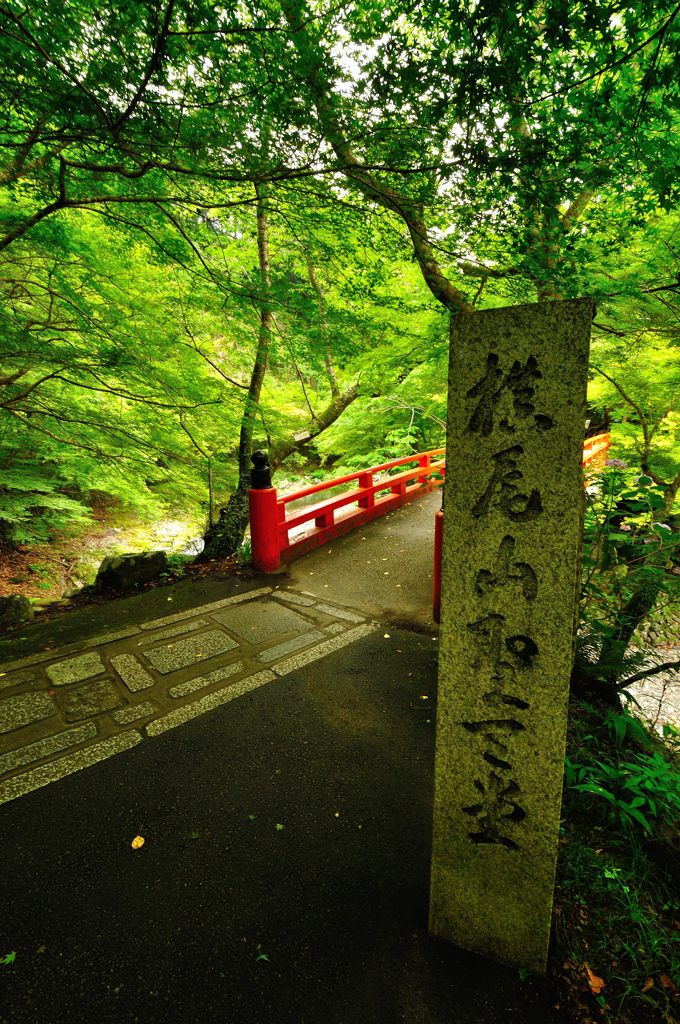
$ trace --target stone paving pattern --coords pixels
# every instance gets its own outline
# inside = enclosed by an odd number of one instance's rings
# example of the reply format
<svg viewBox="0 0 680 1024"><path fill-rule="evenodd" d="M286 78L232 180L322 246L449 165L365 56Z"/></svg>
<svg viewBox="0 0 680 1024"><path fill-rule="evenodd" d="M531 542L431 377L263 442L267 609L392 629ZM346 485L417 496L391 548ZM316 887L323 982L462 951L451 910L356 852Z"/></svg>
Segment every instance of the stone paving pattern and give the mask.
<svg viewBox="0 0 680 1024"><path fill-rule="evenodd" d="M368 635L377 625L359 614L321 601L314 596L265 587L84 641L81 645L43 653L0 667L0 804L24 794L169 730Z"/></svg>
<svg viewBox="0 0 680 1024"><path fill-rule="evenodd" d="M205 712L357 640L374 630L376 624L353 611L332 605L314 595L266 587L83 641L55 651L44 652L0 667L0 804L112 755ZM667 723L680 729L680 679L677 673L666 673L630 687L637 702L630 709L652 721L660 733ZM226 645L222 652L205 657L197 643L203 634L218 632ZM177 663L160 672L154 665L152 656L161 650ZM680 647L656 653L659 661L680 660ZM185 651L194 650L195 660L179 667Z"/></svg>

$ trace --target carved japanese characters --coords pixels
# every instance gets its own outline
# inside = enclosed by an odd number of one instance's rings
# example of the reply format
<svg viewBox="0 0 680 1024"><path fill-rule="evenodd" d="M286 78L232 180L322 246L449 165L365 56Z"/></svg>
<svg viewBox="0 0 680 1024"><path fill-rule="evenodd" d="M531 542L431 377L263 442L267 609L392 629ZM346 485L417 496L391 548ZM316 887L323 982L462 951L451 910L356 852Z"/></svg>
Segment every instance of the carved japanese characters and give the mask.
<svg viewBox="0 0 680 1024"><path fill-rule="evenodd" d="M488 956L541 971L544 967L549 933L573 635L580 532L581 471L588 341L593 308L589 300L486 311L457 318L452 330L435 793L430 923L432 932Z"/></svg>

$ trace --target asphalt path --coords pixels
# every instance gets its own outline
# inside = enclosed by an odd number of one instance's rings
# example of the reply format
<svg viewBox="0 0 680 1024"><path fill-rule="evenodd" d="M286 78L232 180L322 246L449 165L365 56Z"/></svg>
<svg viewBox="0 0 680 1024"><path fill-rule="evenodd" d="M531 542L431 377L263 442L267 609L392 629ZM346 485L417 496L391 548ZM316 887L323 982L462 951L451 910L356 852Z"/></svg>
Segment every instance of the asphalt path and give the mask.
<svg viewBox="0 0 680 1024"><path fill-rule="evenodd" d="M378 631L367 639L121 755L0 807L0 841L2 845L0 955L16 951L16 960L0 969L2 1024L221 1022L225 1024L364 1024L369 1021L416 1024L539 1024L559 1019L542 984L462 952L426 934L436 670L434 640L420 633ZM137 834L146 840L140 850L130 847Z"/></svg>
<svg viewBox="0 0 680 1024"><path fill-rule="evenodd" d="M0 964L0 1024L164 1024L168 1022L231 1024L553 1024L561 1019L545 983L463 952L427 935L427 916L436 694L436 635L428 625L430 596L424 545L400 541L395 532L401 515L412 540L425 537L436 494L429 510L412 505L320 551L268 582L312 591L339 604L379 612L380 629L357 642L132 749L0 807L0 962L14 952L14 961ZM192 580L31 627L14 643L14 655L63 643L164 611L174 611L262 584L262 580ZM385 571L382 560L392 544L408 555ZM139 850L130 846L136 835L145 839Z"/></svg>
<svg viewBox="0 0 680 1024"><path fill-rule="evenodd" d="M436 490L320 548L287 567L284 575L294 589L311 591L318 595L329 593L336 602L357 608L379 618L382 622L430 631L432 627L432 584L434 553L434 520L442 498L441 490Z"/></svg>

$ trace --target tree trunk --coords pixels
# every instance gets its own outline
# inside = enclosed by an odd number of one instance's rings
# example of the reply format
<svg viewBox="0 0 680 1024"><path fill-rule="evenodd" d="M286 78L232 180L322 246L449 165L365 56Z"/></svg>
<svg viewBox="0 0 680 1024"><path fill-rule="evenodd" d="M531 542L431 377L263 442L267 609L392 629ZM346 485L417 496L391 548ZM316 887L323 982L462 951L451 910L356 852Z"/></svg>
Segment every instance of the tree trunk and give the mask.
<svg viewBox="0 0 680 1024"><path fill-rule="evenodd" d="M262 186L256 186L257 202L257 232L260 287L259 292L260 318L257 348L241 422L238 455L238 484L216 523L210 525L205 535L205 546L201 560L223 558L235 553L241 545L249 519L248 501L253 437L262 387L267 368L272 326L272 312L270 294L269 226L265 192Z"/></svg>
<svg viewBox="0 0 680 1024"><path fill-rule="evenodd" d="M328 339L328 327L325 296L312 265L308 260L307 264L308 276L313 289L317 295L319 308L321 332L324 344L324 359L326 371L331 390L332 398L338 398L340 391Z"/></svg>

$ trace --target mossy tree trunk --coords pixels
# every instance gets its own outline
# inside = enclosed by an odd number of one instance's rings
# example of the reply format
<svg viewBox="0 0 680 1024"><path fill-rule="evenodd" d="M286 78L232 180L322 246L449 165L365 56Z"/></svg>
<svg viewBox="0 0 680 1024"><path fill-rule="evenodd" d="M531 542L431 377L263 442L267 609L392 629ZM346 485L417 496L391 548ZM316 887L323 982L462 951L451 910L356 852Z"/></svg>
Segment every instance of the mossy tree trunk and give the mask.
<svg viewBox="0 0 680 1024"><path fill-rule="evenodd" d="M256 208L259 279L259 302L260 306L258 340L255 358L241 421L238 455L238 483L227 504L220 514L218 521L210 525L205 535L205 546L202 556L203 560L223 558L235 553L242 542L249 519L248 496L254 431L261 393L268 362L273 319L270 293L271 287L269 243L269 225L266 201L266 192L262 185L256 185L257 204Z"/></svg>

